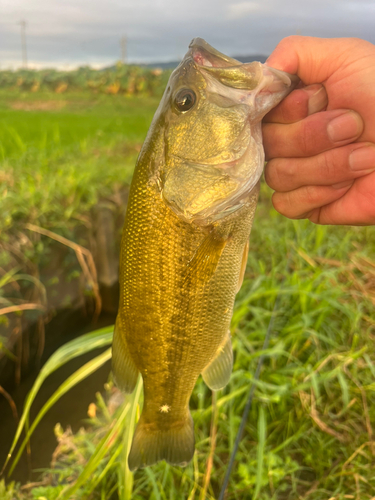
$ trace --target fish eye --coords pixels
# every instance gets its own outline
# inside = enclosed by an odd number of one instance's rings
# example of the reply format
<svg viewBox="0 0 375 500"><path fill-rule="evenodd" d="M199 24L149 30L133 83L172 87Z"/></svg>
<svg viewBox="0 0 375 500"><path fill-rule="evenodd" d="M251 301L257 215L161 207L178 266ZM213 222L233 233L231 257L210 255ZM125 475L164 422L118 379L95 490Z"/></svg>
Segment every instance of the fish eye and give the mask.
<svg viewBox="0 0 375 500"><path fill-rule="evenodd" d="M185 89L178 91L174 99L174 104L177 110L183 113L191 109L194 105L196 101L196 95L194 91L190 89Z"/></svg>

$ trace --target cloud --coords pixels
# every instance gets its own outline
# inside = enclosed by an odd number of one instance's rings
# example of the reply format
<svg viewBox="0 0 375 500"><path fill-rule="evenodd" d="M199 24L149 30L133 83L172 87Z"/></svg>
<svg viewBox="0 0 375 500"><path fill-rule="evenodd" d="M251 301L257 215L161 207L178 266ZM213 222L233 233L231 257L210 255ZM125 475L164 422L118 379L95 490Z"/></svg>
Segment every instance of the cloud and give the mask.
<svg viewBox="0 0 375 500"><path fill-rule="evenodd" d="M2 68L21 63L20 19L28 22L26 31L29 60L36 64L50 63L61 64L113 64L120 56L120 38L126 34L128 41L128 56L130 62L141 62L178 60L185 54L190 40L196 36L202 37L219 50L230 55L268 55L283 37L299 32L304 35L329 37L340 36L357 36L375 42L375 34L373 28L373 0L357 0L354 7L354 0L316 0L312 2L303 2L296 0L203 0L0 0L1 9L0 30L0 63Z"/></svg>
<svg viewBox="0 0 375 500"><path fill-rule="evenodd" d="M228 18L232 19L236 19L241 18L250 14L266 11L264 2L262 5L260 3L251 1L242 1L240 2L232 3L228 6L227 10L228 14Z"/></svg>
<svg viewBox="0 0 375 500"><path fill-rule="evenodd" d="M343 5L343 9L344 9L350 12L354 12L357 14L365 12L370 13L370 12L374 13L375 11L375 4L373 0L358 0L354 1L348 0L350 1L346 1Z"/></svg>

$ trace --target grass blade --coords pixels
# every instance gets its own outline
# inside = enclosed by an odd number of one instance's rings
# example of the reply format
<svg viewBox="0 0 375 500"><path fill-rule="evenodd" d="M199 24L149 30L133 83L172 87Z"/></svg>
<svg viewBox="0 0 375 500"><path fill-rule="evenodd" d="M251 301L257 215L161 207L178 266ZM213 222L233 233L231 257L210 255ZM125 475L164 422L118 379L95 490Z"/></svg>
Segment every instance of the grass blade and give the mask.
<svg viewBox="0 0 375 500"><path fill-rule="evenodd" d="M26 419L29 414L31 406L41 386L46 378L55 371L69 361L92 350L104 347L112 343L113 331L113 325L81 336L66 344L59 348L49 359L43 367L40 372L26 400L23 412L18 425L17 430L2 471L3 472L9 461L20 437L22 431L25 425Z"/></svg>
<svg viewBox="0 0 375 500"><path fill-rule="evenodd" d="M141 377L139 377L136 388L131 397L131 410L128 417L127 421L128 420L123 443L123 448L125 460L124 475L124 495L123 500L131 500L133 487L133 474L130 470L128 466L128 457L130 450L134 433L134 429L136 421L136 416L139 399L142 392L143 381Z"/></svg>
<svg viewBox="0 0 375 500"><path fill-rule="evenodd" d="M93 373L111 358L111 348L88 362L76 371L62 384L58 388L43 406L36 417L26 435L20 447L9 471L9 475L12 473L18 462L27 443L36 427L45 414L63 395L80 382Z"/></svg>
<svg viewBox="0 0 375 500"><path fill-rule="evenodd" d="M124 423L127 415L131 408L131 403L126 400L122 411L112 427L102 439L74 485L69 487L61 493L57 500L70 500L73 498L73 494L83 485L87 482L99 465L101 461L118 440L120 430Z"/></svg>
<svg viewBox="0 0 375 500"><path fill-rule="evenodd" d="M151 468L146 468L145 471L152 485L154 496L153 494L154 500L161 500L161 496L160 495L158 486L156 478L154 473Z"/></svg>

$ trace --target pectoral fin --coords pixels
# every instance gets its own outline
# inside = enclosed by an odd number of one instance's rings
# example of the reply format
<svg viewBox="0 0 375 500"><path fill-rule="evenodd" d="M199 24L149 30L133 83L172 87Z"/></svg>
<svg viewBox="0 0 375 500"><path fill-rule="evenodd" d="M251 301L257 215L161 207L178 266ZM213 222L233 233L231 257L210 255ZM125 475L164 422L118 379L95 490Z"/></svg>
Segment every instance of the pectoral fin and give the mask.
<svg viewBox="0 0 375 500"><path fill-rule="evenodd" d="M133 360L130 355L124 333L122 321L119 314L115 326L112 350L112 369L116 385L123 391L127 393L133 392L138 378L138 370L135 365Z"/></svg>
<svg viewBox="0 0 375 500"><path fill-rule="evenodd" d="M214 391L219 390L225 387L229 381L233 366L233 355L230 332L228 330L228 333L213 359L207 367L203 370L202 375L203 379L209 388Z"/></svg>
<svg viewBox="0 0 375 500"><path fill-rule="evenodd" d="M184 280L184 284L194 282L204 284L208 282L215 272L221 256L229 238L216 233L215 228L205 237L202 243L197 249L192 259L188 264Z"/></svg>
<svg viewBox="0 0 375 500"><path fill-rule="evenodd" d="M238 284L236 292L237 294L242 285L246 268L249 250L249 240L248 240L245 245L242 257L241 266Z"/></svg>

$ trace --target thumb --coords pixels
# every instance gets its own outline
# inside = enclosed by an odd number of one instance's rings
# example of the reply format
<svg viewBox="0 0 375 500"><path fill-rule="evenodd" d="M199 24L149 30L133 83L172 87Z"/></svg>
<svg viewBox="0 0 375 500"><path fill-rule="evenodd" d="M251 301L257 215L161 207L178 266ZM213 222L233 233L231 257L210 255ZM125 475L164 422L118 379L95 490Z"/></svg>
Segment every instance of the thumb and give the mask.
<svg viewBox="0 0 375 500"><path fill-rule="evenodd" d="M307 37L300 36L289 36L281 41L267 60L267 65L299 76L305 85L316 83L321 83L325 81L340 68L343 64L348 62L348 54L358 54L357 50L363 53L366 45L371 45L370 43L360 39L350 38L338 38L334 39Z"/></svg>

